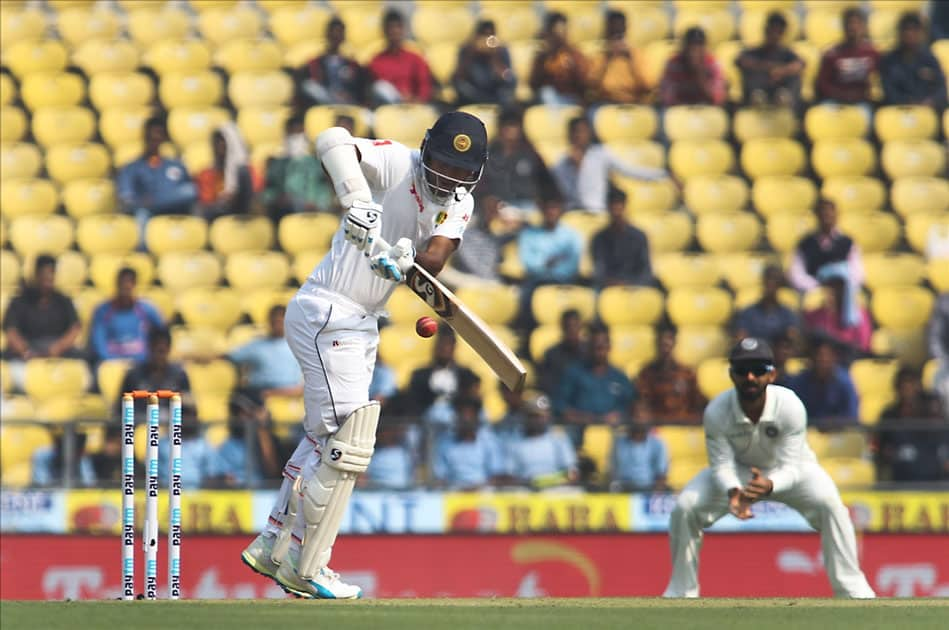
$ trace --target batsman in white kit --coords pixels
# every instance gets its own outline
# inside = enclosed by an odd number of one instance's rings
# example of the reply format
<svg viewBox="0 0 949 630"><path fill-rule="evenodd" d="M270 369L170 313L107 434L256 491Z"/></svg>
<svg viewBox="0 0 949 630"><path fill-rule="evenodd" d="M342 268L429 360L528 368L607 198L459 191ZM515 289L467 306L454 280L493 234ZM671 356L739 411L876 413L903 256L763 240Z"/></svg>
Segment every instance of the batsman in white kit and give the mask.
<svg viewBox="0 0 949 630"><path fill-rule="evenodd" d="M709 465L687 484L678 497L670 522L670 543L673 569L664 597L699 597L698 561L703 531L729 512L742 520L753 517L751 506L760 499L781 502L798 511L821 536L823 561L835 595L854 598L876 597L859 566L855 533L849 514L833 481L820 465L806 441L807 417L804 405L792 390L772 384L776 376L771 348L761 339L747 338L740 341L729 354L730 376L735 387L719 395L707 405L703 418Z"/></svg>
<svg viewBox="0 0 949 630"><path fill-rule="evenodd" d="M339 126L323 131L316 140L316 151L346 212L329 251L287 306L285 325L287 341L304 374L305 435L283 471L284 480L266 528L242 553L242 560L258 573L274 579L285 591L302 598L345 599L361 597L359 586L346 584L328 566L333 546L357 476L366 470L372 456L380 408L367 397L379 340L377 322L392 291L415 263L436 275L459 245L473 210L472 189L480 179L487 156L487 137L483 122L468 113L452 112L441 116L427 133L419 151L393 141L355 138Z"/></svg>

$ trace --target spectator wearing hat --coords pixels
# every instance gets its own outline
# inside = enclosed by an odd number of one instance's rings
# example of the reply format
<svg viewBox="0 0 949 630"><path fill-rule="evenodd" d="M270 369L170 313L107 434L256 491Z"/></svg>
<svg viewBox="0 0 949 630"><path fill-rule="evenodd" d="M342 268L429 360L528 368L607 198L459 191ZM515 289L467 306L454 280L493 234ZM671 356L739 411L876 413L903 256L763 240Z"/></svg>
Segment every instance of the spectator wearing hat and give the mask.
<svg viewBox="0 0 949 630"><path fill-rule="evenodd" d="M508 459L507 470L519 483L537 488L543 488L574 483L578 479L577 460L573 445L564 433L550 431L551 405L549 398L545 395L534 395L524 403L524 423L521 432L508 443L507 454Z"/></svg>
<svg viewBox="0 0 949 630"><path fill-rule="evenodd" d="M704 30L698 27L691 27L684 33L681 50L667 62L660 82L659 91L660 102L665 107L680 105L724 105L726 97L726 81L721 67L707 47L707 39Z"/></svg>

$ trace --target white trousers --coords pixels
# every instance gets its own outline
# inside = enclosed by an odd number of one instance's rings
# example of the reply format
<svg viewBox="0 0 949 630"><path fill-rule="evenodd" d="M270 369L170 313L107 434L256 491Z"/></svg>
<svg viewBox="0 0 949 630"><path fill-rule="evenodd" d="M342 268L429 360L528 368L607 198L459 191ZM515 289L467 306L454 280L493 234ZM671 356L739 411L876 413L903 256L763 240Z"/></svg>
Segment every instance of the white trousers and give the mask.
<svg viewBox="0 0 949 630"><path fill-rule="evenodd" d="M856 598L871 598L875 596L859 566L854 528L848 512L833 481L817 462L802 464L801 476L796 484L786 491L772 494L767 500L781 502L798 511L821 536L823 561L835 595ZM706 468L690 481L678 496L676 506L671 516L669 533L673 570L664 597L699 597L698 562L704 527L709 527L728 512L728 500L710 469ZM740 479L750 479L750 470L739 470Z"/></svg>

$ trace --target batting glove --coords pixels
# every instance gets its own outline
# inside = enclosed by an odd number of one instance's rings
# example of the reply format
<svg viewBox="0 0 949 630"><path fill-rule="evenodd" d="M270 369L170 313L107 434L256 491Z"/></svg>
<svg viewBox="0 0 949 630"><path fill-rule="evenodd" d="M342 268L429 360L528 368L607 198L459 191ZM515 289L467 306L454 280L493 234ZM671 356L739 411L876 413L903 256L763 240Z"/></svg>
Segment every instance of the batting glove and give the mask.
<svg viewBox="0 0 949 630"><path fill-rule="evenodd" d="M374 273L384 279L396 282L402 282L414 263L416 252L410 238L401 238L394 246L370 259L370 266Z"/></svg>
<svg viewBox="0 0 949 630"><path fill-rule="evenodd" d="M368 252L372 250L373 245L378 239L381 226L382 206L372 202L357 201L353 203L344 219L344 238L351 243L360 251Z"/></svg>

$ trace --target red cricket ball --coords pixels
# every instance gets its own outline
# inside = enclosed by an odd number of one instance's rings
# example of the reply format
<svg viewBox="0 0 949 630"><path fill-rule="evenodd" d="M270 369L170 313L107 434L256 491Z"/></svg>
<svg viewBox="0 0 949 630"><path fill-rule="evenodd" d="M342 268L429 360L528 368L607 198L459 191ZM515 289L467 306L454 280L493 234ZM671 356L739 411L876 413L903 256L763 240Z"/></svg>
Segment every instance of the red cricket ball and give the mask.
<svg viewBox="0 0 949 630"><path fill-rule="evenodd" d="M419 336L425 338L431 337L437 332L438 324L432 317L420 317L416 323L416 331Z"/></svg>

